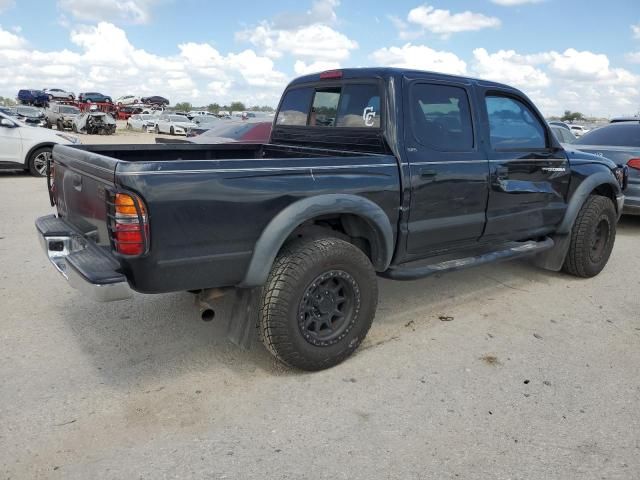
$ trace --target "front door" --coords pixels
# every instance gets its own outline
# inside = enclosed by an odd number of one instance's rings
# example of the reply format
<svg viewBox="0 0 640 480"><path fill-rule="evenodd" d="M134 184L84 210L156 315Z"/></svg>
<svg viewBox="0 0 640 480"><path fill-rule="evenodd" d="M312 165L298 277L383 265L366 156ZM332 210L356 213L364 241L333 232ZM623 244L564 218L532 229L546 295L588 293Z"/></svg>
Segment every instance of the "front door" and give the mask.
<svg viewBox="0 0 640 480"><path fill-rule="evenodd" d="M543 235L551 231L562 219L566 209L566 200L570 177L570 169L567 157L536 110L526 100L506 91L492 90L485 93L483 101L488 129L487 150L491 169L489 198L487 210L487 224L484 239L496 238L520 240Z"/></svg>
<svg viewBox="0 0 640 480"><path fill-rule="evenodd" d="M0 162L21 162L22 152L22 143L20 131L22 127L16 126L12 127L3 125L0 125ZM0 119L4 119L6 117L0 117ZM10 120L8 121L12 123L14 123Z"/></svg>
<svg viewBox="0 0 640 480"><path fill-rule="evenodd" d="M434 83L419 80L408 84L409 94L405 96L405 142L409 164L411 188L411 205L409 215L407 249L410 256L419 257L458 246L465 243L474 243L482 234L485 224L485 212L488 194L488 160L478 145L478 135L474 128L475 109L469 86L463 82Z"/></svg>

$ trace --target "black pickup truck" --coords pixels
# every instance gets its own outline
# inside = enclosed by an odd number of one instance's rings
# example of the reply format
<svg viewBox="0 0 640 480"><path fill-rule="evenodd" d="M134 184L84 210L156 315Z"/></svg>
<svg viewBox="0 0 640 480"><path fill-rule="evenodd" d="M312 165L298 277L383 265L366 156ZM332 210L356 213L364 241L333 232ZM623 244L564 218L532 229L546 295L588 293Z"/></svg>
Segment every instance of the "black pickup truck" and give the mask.
<svg viewBox="0 0 640 480"><path fill-rule="evenodd" d="M55 146L49 179L50 196L58 215L38 218L36 225L49 258L71 284L101 301L128 298L133 290L144 293L187 291L197 292L203 320L213 319L218 296L232 294L230 337L243 345L256 330L268 349L286 364L310 371L331 367L348 357L363 340L375 315L378 293L376 275L405 281L499 260L532 255L541 267L587 278L602 271L613 248L628 171L603 157L563 149L532 102L520 91L499 83L404 69L368 68L329 71L296 79L284 90L268 144Z"/></svg>

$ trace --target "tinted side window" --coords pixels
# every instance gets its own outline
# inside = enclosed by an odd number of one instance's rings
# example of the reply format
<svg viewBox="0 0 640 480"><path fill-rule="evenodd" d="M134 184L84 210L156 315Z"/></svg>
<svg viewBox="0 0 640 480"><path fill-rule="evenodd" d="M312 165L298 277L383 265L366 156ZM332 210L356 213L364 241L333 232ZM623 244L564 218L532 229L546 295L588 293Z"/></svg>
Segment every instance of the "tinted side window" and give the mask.
<svg viewBox="0 0 640 480"><path fill-rule="evenodd" d="M465 90L457 87L429 84L416 84L412 87L411 102L412 111L414 121L413 126L415 136L421 143L431 146L440 151L467 151L473 149L474 144L472 123L468 98Z"/></svg>
<svg viewBox="0 0 640 480"><path fill-rule="evenodd" d="M347 85L343 88L340 106L340 110L338 114L337 127L376 128L380 128L380 98L379 87L376 85L363 85Z"/></svg>
<svg viewBox="0 0 640 480"><path fill-rule="evenodd" d="M276 122L277 125L306 125L310 104L311 106L311 98L313 94L313 89L309 88L300 88L289 90L286 94L281 105Z"/></svg>
<svg viewBox="0 0 640 480"><path fill-rule="evenodd" d="M486 104L489 122L491 146L495 149L546 148L545 131L543 126L527 106L518 100L507 97L495 96L486 96Z"/></svg>

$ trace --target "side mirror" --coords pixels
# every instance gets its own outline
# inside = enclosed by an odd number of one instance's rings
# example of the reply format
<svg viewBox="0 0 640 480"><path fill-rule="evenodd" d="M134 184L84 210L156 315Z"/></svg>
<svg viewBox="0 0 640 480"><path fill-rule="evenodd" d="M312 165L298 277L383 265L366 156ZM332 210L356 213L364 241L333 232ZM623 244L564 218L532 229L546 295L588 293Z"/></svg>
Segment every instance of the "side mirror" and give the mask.
<svg viewBox="0 0 640 480"><path fill-rule="evenodd" d="M10 120L3 117L0 121L0 126L9 128L13 128L17 125Z"/></svg>

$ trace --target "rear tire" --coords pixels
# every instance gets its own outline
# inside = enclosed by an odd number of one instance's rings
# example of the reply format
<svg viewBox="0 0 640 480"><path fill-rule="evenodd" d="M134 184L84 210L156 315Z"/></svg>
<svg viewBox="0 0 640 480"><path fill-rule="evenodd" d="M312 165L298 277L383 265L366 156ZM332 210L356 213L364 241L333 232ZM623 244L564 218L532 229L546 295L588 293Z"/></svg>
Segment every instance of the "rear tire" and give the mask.
<svg viewBox="0 0 640 480"><path fill-rule="evenodd" d="M170 135L175 135L175 132L174 127L170 127Z"/></svg>
<svg viewBox="0 0 640 480"><path fill-rule="evenodd" d="M568 253L562 270L572 275L585 278L593 277L601 272L605 266L609 258L615 242L617 217L615 206L609 198L592 194L585 202L580 211L572 228L570 245Z"/></svg>
<svg viewBox="0 0 640 480"><path fill-rule="evenodd" d="M51 158L52 147L42 147L34 151L29 158L28 163L29 172L33 176L38 177L42 177L46 176L47 166L47 160Z"/></svg>
<svg viewBox="0 0 640 480"><path fill-rule="evenodd" d="M262 340L268 350L281 361L290 366L309 371L322 370L339 364L355 351L367 334L375 314L378 296L376 275L372 265L364 253L352 244L336 238L314 238L295 241L285 245L277 257L264 287L260 314L259 327Z"/></svg>

